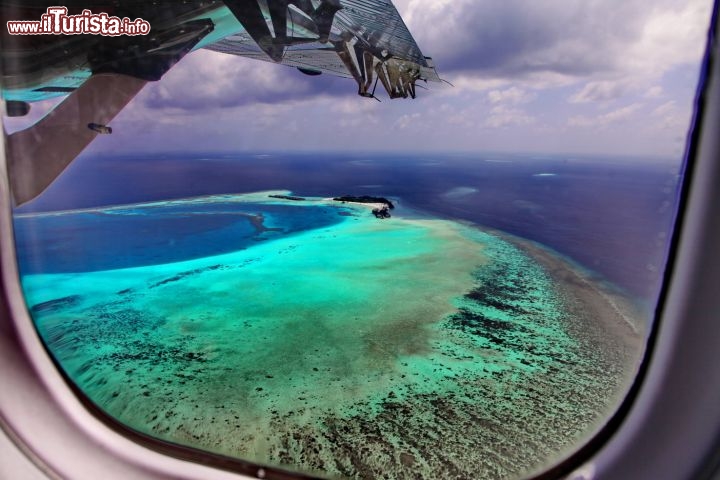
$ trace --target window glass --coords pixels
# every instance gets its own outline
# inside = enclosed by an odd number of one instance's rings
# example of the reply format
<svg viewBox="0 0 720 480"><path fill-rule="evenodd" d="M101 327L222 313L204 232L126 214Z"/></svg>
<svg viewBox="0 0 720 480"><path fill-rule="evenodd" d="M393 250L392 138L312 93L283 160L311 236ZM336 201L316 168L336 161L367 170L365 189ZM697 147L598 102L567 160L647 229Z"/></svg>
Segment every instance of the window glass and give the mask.
<svg viewBox="0 0 720 480"><path fill-rule="evenodd" d="M683 170L683 156L711 8L709 0L599 3L397 0L394 5L378 0L167 2L96 10L1 7L8 22L2 36L4 135L12 193L15 243L21 283L31 317L47 349L65 375L99 409L131 429L163 441L289 471L332 478L515 478L537 473L575 451L611 417L635 377L655 311Z"/></svg>

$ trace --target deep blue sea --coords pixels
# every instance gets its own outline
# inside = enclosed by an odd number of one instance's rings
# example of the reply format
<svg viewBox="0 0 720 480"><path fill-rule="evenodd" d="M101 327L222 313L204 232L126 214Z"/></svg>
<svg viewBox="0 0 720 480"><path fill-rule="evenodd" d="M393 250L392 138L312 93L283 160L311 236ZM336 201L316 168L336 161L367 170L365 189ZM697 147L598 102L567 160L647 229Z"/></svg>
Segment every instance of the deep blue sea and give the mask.
<svg viewBox="0 0 720 480"><path fill-rule="evenodd" d="M677 198L680 163L647 159L496 154L309 154L198 153L121 156L81 156L41 197L20 208L15 213L69 210L218 194L287 189L298 195L326 197L347 194L389 196L403 205L440 216L472 222L527 238L553 248L641 300L652 302L657 294ZM248 215L257 214L257 208L185 205L162 210L162 214L149 216L126 207L111 215L90 212L69 216L20 216L15 223L21 273L79 271L168 262L231 251L272 235L273 230L258 232ZM332 224L338 220L334 208L316 216L296 215L292 207L267 207L261 213L271 227L273 215L293 232Z"/></svg>
<svg viewBox="0 0 720 480"><path fill-rule="evenodd" d="M339 222L343 212L333 208L312 208L312 215L305 214L309 209L299 206L252 204L218 200L210 202L186 202L152 206L140 204L126 208L114 208L103 210L81 210L60 215L40 215L20 216L15 219L19 263L22 274L81 272L125 268L176 262L231 252L247 248L257 242L310 229L321 228Z"/></svg>

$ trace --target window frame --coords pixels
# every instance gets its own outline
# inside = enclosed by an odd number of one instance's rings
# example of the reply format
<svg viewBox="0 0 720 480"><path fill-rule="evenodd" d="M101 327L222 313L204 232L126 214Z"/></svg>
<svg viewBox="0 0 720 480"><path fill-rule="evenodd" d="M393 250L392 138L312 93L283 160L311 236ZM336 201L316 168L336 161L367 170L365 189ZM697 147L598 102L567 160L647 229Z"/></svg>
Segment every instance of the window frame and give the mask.
<svg viewBox="0 0 720 480"><path fill-rule="evenodd" d="M687 161L681 202L657 314L641 371L625 401L596 436L564 460L534 478L609 479L704 479L720 473L720 367L720 267L720 134L720 59L718 1L714 3L708 46L696 102L696 110L688 140ZM182 478L224 479L251 478L238 472L269 478L304 478L252 464L161 442L135 434L92 407L64 377L46 351L29 315L18 279L4 146L0 144L0 375L0 434L5 437L0 445L14 444L16 452L2 451L2 458L14 455L24 457L37 467L37 478L138 478L159 479Z"/></svg>

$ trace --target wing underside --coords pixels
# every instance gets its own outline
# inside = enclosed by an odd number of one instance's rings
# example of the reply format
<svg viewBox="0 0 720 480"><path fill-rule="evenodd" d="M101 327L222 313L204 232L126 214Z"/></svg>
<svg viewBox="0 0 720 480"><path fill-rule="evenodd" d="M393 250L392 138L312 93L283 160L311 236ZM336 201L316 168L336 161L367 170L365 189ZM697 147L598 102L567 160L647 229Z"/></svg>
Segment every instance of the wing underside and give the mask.
<svg viewBox="0 0 720 480"><path fill-rule="evenodd" d="M380 81L391 98L415 97L415 82L420 81L440 81L431 59L423 55L394 5L386 0L345 0L285 1L280 8L268 8L268 0L246 0L225 2L244 28L204 48L211 50L295 67L308 74L324 73L356 80L359 94L368 97L374 96L375 85ZM317 12L335 9L330 23L323 31L322 18Z"/></svg>

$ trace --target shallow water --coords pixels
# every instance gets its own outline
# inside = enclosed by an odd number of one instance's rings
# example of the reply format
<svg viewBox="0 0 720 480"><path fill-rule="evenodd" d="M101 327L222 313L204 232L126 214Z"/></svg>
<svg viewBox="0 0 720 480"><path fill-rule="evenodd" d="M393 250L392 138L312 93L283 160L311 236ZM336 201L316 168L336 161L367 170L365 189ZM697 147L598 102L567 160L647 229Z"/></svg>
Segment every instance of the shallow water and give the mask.
<svg viewBox="0 0 720 480"><path fill-rule="evenodd" d="M606 310L589 312L571 285L560 284L532 255L505 239L455 222L398 213L388 220L375 220L367 207L312 199L300 203L269 198L267 192L54 214L53 219L131 211L137 215L157 216L176 211L235 212L241 227L222 222L205 229L223 237L229 231L242 232L242 249L152 265L151 256L137 258L146 265L116 269L44 274L23 272L22 281L30 310L49 349L75 383L103 410L135 429L163 439L257 462L330 477L375 478L508 478L533 470L567 450L599 422L618 396L632 366L631 355L601 327ZM261 222L249 223L248 217L265 212ZM293 208L293 215L282 215L282 207ZM128 216L116 214L117 222L128 221ZM43 221L36 215L17 219Z"/></svg>

